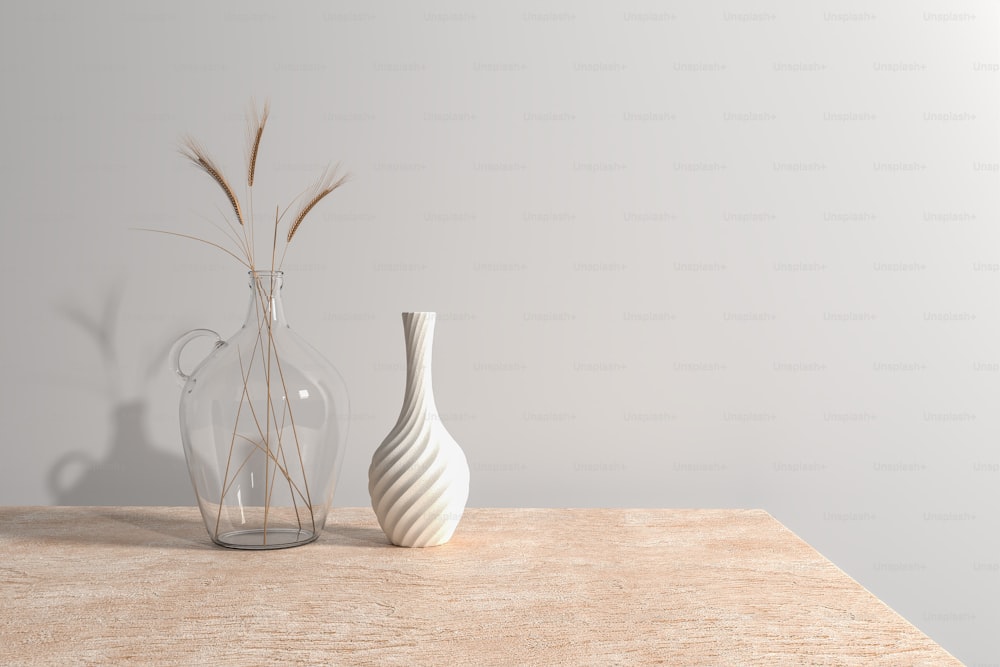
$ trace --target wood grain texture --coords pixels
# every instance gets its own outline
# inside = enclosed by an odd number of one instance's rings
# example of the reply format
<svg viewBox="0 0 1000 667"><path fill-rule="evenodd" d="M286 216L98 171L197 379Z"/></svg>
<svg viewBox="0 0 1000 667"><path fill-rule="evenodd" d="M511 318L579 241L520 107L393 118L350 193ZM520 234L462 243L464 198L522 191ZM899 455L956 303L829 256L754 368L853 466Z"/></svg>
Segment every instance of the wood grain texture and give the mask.
<svg viewBox="0 0 1000 667"><path fill-rule="evenodd" d="M760 510L469 509L451 543L422 550L389 546L370 508L333 509L324 535L313 545L271 552L230 551L211 545L195 508L36 508L0 508L0 664L363 664L396 665L506 664L829 665L956 665L960 663L766 513Z"/></svg>

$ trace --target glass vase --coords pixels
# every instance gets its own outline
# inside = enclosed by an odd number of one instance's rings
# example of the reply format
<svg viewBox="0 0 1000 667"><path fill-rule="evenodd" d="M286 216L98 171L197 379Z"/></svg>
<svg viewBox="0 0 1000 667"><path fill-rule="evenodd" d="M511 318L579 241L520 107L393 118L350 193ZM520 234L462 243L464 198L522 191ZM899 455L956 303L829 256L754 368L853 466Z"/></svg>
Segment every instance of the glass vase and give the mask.
<svg viewBox="0 0 1000 667"><path fill-rule="evenodd" d="M349 420L349 405L345 383L335 368L287 325L282 299L283 272L250 271L250 301L243 327L226 342L210 329L196 329L182 336L173 347L172 365L183 384L179 413L184 452L200 510L211 539L220 546L242 549L272 549L296 546L315 541L324 527L346 443ZM189 375L180 370L180 352L189 341L202 336L215 337L216 347Z"/></svg>

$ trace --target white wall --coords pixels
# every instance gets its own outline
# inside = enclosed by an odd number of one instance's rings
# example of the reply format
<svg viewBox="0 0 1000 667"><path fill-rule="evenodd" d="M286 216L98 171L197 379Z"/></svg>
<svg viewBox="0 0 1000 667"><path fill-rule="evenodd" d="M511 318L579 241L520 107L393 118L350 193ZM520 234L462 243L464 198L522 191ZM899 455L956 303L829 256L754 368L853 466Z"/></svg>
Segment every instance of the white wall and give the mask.
<svg viewBox="0 0 1000 667"><path fill-rule="evenodd" d="M0 503L192 504L176 423L177 390L163 362L163 350L179 332L200 325L231 333L240 324L246 292L242 269L219 252L170 238L129 231L132 226L210 234L220 194L174 152L179 136L191 131L234 173L242 165L243 111L252 94L273 101L254 194L259 211L287 202L333 158L357 177L318 209L290 250L285 291L290 322L339 366L350 385L356 414L337 504L365 505L368 457L397 417L403 382L400 310L440 311L435 359L438 404L472 462L472 505L546 506L763 507L968 664L1000 664L1000 545L998 424L1000 263L998 14L994 3L686 2L441 4L25 3L4 6L0 23L2 264L5 268Z"/></svg>

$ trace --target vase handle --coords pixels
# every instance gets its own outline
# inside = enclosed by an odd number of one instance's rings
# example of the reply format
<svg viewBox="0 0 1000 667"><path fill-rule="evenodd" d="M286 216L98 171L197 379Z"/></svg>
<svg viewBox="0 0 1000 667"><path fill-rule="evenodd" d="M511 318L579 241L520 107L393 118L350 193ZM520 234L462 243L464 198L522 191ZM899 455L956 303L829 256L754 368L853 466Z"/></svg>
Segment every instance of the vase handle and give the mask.
<svg viewBox="0 0 1000 667"><path fill-rule="evenodd" d="M170 355L170 367L176 375L181 386L187 382L190 376L182 371L180 365L180 357L184 347L194 339L202 337L211 337L216 339L215 348L222 346L224 342L218 333L209 329L194 329L186 333L179 337L172 347Z"/></svg>

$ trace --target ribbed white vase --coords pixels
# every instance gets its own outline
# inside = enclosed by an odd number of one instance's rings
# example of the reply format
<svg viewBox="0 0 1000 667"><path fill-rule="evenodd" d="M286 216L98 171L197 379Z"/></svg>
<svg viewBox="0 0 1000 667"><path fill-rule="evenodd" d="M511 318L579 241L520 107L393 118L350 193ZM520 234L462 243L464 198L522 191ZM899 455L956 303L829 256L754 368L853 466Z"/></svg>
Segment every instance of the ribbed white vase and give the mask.
<svg viewBox="0 0 1000 667"><path fill-rule="evenodd" d="M469 491L469 467L464 453L449 433L438 416L433 393L431 367L433 336L436 313L430 312L402 313L406 343L407 375L403 406L396 425L375 452L369 470L369 489L372 505L382 529L393 544L408 547L423 547L443 544L451 538L463 514Z"/></svg>

